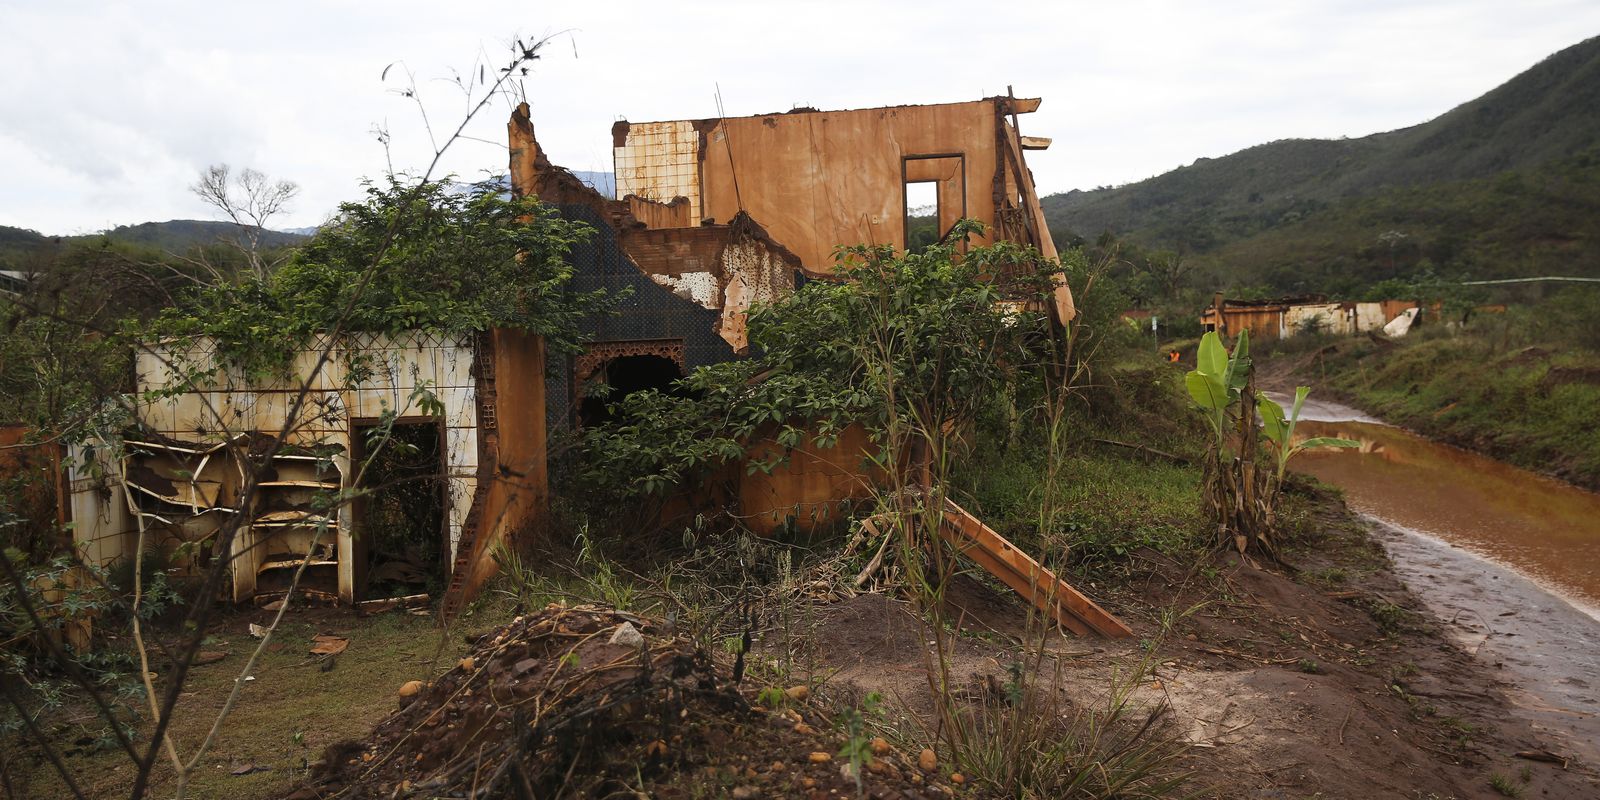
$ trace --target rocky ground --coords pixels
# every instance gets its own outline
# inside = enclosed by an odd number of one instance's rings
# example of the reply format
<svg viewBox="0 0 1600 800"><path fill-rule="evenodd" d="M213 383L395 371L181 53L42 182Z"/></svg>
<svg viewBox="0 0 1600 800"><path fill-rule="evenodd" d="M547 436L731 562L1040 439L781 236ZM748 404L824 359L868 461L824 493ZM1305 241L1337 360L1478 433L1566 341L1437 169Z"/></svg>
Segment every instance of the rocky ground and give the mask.
<svg viewBox="0 0 1600 800"><path fill-rule="evenodd" d="M1095 708L1126 676L1136 676L1131 703L1159 713L1160 731L1186 744L1181 766L1193 773L1187 788L1220 797L1447 798L1514 796L1585 799L1600 794L1595 765L1578 762L1506 711L1508 701L1490 668L1449 640L1392 572L1381 548L1334 497L1322 495L1282 565L1252 566L1230 558L1189 566L1148 551L1135 555L1129 574L1088 589L1135 628L1136 638L1117 642L1047 635L1036 687L1058 694L1063 708ZM840 754L848 740L838 714L876 692L889 710L880 724L899 733L875 742L881 755L862 775L865 797L985 796L985 788L940 756L923 769L917 756L935 726L928 668L930 630L907 602L885 594L862 594L843 601L811 603L760 633L735 688L725 652L714 664L650 620L594 608L548 609L481 638L467 661L428 686L364 740L335 746L295 797L466 796L449 790L524 781L542 798L563 785L568 797L638 792L653 796L849 796L857 787ZM956 691L981 703L1007 681L1031 639L1025 609L1014 596L965 574L949 588L946 603L961 628L947 651ZM611 643L622 622L639 627L646 645ZM776 701L772 687L791 682L802 689Z"/></svg>

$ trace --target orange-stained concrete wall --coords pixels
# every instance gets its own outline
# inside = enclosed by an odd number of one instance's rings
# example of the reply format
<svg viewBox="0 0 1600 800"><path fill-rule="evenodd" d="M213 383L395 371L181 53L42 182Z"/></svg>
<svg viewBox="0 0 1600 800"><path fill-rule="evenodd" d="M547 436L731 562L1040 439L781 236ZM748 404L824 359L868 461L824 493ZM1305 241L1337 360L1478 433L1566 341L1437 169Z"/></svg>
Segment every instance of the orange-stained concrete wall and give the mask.
<svg viewBox="0 0 1600 800"><path fill-rule="evenodd" d="M795 252L808 272L830 273L835 245L860 243L904 245L903 159L911 155L964 155L965 215L993 226L995 207L993 180L998 164L997 100L831 112L805 112L709 121L702 164L702 215L724 223L743 208L777 240Z"/></svg>
<svg viewBox="0 0 1600 800"><path fill-rule="evenodd" d="M792 517L798 530L809 531L836 521L838 512L845 501L869 496L883 480L883 471L867 462L876 448L861 425L851 425L843 430L832 448L818 447L810 440L790 453L789 460L768 474L760 471L748 475L741 467L738 489L740 513L746 525L757 533L770 534ZM753 460L766 460L771 453L782 453L783 447L770 439L760 439L747 448Z"/></svg>
<svg viewBox="0 0 1600 800"><path fill-rule="evenodd" d="M485 493L478 520L478 531L466 568L470 570L462 597L470 599L497 568L492 557L496 544L520 532L542 533L548 510L547 436L545 410L545 348L541 337L518 330L495 329L489 333L493 347L495 427L489 457L484 459L478 487ZM480 420L480 435L487 435Z"/></svg>

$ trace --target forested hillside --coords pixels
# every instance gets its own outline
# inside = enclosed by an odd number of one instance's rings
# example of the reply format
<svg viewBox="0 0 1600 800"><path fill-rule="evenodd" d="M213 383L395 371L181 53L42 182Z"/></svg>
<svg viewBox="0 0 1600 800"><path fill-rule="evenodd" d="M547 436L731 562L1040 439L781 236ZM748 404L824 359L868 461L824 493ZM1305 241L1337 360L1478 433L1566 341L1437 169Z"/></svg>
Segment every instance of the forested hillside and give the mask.
<svg viewBox="0 0 1600 800"><path fill-rule="evenodd" d="M90 243L98 241L137 246L165 253L183 254L197 247L205 248L219 243L239 241L243 233L239 226L229 222L193 220L173 220L121 226L101 233L73 236L47 236L28 229L0 225L0 269L23 270L43 268L50 260L46 251L50 246L66 243ZM296 245L306 240L307 236L289 232L265 230L259 245L268 249Z"/></svg>
<svg viewBox="0 0 1600 800"><path fill-rule="evenodd" d="M1424 124L1355 140L1280 140L1217 159L1206 159L1155 178L1121 187L1048 196L1042 201L1057 239L1096 238L1107 231L1139 246L1180 251L1198 259L1223 287L1264 285L1283 290L1351 291L1355 286L1425 267L1445 275L1496 277L1545 272L1600 274L1594 251L1600 193L1596 152L1600 144L1600 37L1560 51L1491 92Z"/></svg>

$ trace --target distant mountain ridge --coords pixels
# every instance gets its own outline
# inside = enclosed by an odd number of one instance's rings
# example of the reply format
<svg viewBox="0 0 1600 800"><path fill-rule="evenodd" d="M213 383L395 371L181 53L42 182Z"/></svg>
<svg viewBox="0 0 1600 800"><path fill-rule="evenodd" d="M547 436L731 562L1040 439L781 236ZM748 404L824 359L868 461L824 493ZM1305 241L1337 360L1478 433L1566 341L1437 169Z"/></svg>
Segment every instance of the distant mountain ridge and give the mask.
<svg viewBox="0 0 1600 800"><path fill-rule="evenodd" d="M246 231L231 222L196 220L171 220L164 222L151 222L121 226L97 233L71 236L50 236L33 230L0 225L0 269L27 269L35 254L52 244L102 239L139 245L176 253L183 253L199 246L207 246L228 241L238 241ZM297 231L263 230L261 245L269 248L299 244L309 237Z"/></svg>
<svg viewBox="0 0 1600 800"><path fill-rule="evenodd" d="M1091 238L1108 231L1144 245L1204 253L1283 225L1292 225L1333 206L1405 188L1488 178L1507 171L1527 171L1556 160L1576 156L1600 146L1600 36L1559 51L1486 94L1423 124L1357 139L1275 141L1219 158L1206 158L1154 178L1118 187L1051 195L1040 201L1053 230L1061 237L1073 234Z"/></svg>

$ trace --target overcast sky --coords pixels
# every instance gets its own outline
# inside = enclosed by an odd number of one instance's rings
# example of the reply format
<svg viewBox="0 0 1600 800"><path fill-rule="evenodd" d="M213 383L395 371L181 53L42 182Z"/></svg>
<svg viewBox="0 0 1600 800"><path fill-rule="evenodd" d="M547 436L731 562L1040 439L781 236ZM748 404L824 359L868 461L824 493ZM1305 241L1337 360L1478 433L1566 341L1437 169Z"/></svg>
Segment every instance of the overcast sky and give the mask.
<svg viewBox="0 0 1600 800"><path fill-rule="evenodd" d="M583 2L353 2L104 2L0 0L0 223L65 235L150 220L214 217L186 188L208 163L248 166L299 183L303 192L275 227L314 226L386 166L372 129L386 127L396 168L419 170L432 156L415 104L396 93L414 73L435 128L453 127L463 117L463 94L444 79L487 58L500 63L512 38L560 33L524 82L539 137L556 163L578 170L609 171L611 122L715 116L717 84L730 117L807 106L829 109L969 100L1006 91L1045 98L1040 112L1022 120L1024 134L1054 137L1052 149L1029 156L1042 193L1136 181L1194 161L1280 138L1359 136L1422 122L1485 92L1555 51L1600 33L1598 0L1348 0L1344 2L912 2L737 2L594 0ZM469 132L490 142L460 141L445 166L465 178L505 170L504 102L485 111Z"/></svg>

